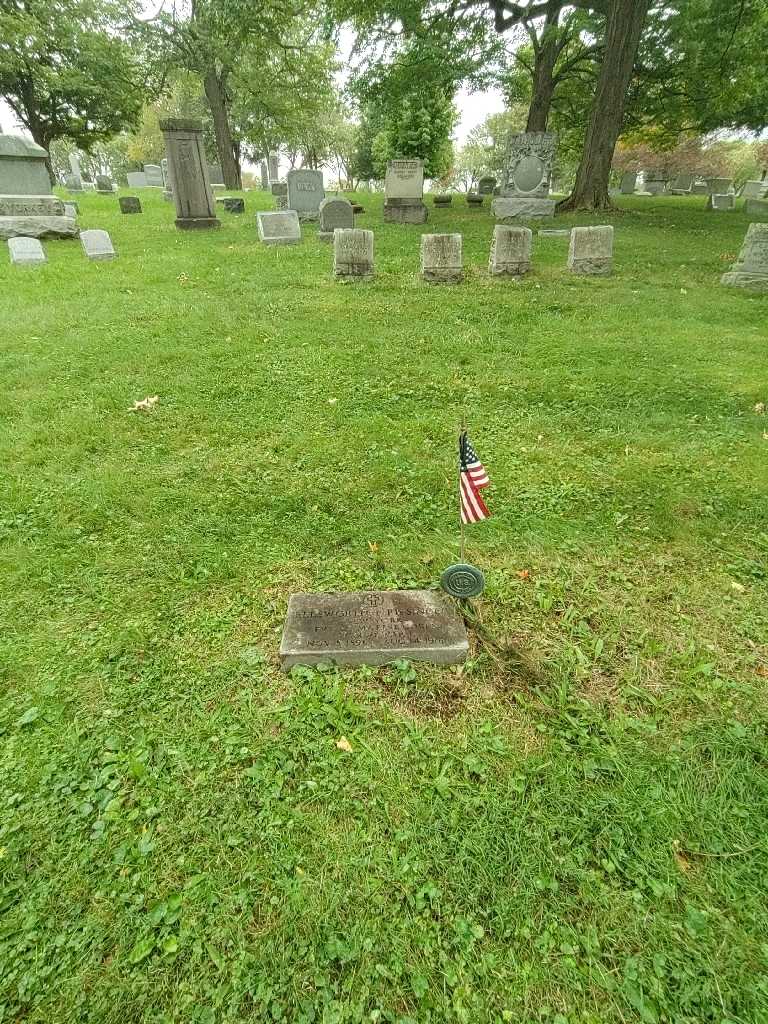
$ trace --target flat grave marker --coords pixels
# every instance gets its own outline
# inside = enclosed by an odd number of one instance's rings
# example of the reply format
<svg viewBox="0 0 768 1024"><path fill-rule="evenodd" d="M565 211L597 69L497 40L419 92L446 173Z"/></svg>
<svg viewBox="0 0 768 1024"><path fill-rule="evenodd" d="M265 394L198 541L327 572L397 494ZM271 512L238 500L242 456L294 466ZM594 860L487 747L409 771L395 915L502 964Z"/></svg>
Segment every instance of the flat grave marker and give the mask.
<svg viewBox="0 0 768 1024"><path fill-rule="evenodd" d="M19 236L8 239L8 246L11 263L17 265L30 266L39 265L48 261L39 238Z"/></svg>
<svg viewBox="0 0 768 1024"><path fill-rule="evenodd" d="M109 235L107 231L100 229L91 229L80 232L80 238L83 249L89 259L100 261L114 259L117 255Z"/></svg>
<svg viewBox="0 0 768 1024"><path fill-rule="evenodd" d="M301 241L301 229L298 216L295 210L284 210L282 211L257 211L256 216L259 239L266 245L296 244Z"/></svg>

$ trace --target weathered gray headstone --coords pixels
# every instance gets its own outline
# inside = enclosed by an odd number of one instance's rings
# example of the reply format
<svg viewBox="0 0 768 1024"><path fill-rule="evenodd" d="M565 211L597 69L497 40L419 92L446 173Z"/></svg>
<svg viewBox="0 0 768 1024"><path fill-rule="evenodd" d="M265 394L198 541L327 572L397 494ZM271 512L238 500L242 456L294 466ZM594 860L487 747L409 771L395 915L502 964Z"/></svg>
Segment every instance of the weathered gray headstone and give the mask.
<svg viewBox="0 0 768 1024"><path fill-rule="evenodd" d="M730 271L721 277L721 284L763 292L768 292L768 224L753 223L749 225L739 256Z"/></svg>
<svg viewBox="0 0 768 1024"><path fill-rule="evenodd" d="M745 201L744 212L749 215L768 217L768 199L754 199L750 198Z"/></svg>
<svg viewBox="0 0 768 1024"><path fill-rule="evenodd" d="M269 189L269 174L267 164L265 161L261 161L260 166L260 170L261 188L265 191Z"/></svg>
<svg viewBox="0 0 768 1024"><path fill-rule="evenodd" d="M51 184L46 165L47 151L29 139L20 136L0 134L0 194L12 196L26 195L35 196L51 194Z"/></svg>
<svg viewBox="0 0 768 1024"><path fill-rule="evenodd" d="M104 193L113 193L114 190L112 181L110 177L105 175L96 175L95 181L96 191Z"/></svg>
<svg viewBox="0 0 768 1024"><path fill-rule="evenodd" d="M747 199L762 199L768 192L768 180L764 181L754 180L745 181L740 193L742 198Z"/></svg>
<svg viewBox="0 0 768 1024"><path fill-rule="evenodd" d="M316 594L297 594L290 597L280 650L282 668L289 669L295 665L330 663L342 665L379 665L402 659L446 665L464 662L469 651L465 626L454 602L445 595L435 591L363 591L354 593Z"/></svg>
<svg viewBox="0 0 768 1024"><path fill-rule="evenodd" d="M734 193L717 194L711 193L708 199L706 208L709 210L732 212L736 210L735 195Z"/></svg>
<svg viewBox="0 0 768 1024"><path fill-rule="evenodd" d="M422 234L421 239L421 273L424 280L430 283L459 283L463 278L462 235L458 233L444 234Z"/></svg>
<svg viewBox="0 0 768 1024"><path fill-rule="evenodd" d="M147 180L145 172L129 171L126 175L128 187L133 188L140 188L147 187Z"/></svg>
<svg viewBox="0 0 768 1024"><path fill-rule="evenodd" d="M32 266L47 262L47 258L39 239L21 236L8 239L8 245L11 264Z"/></svg>
<svg viewBox="0 0 768 1024"><path fill-rule="evenodd" d="M117 256L109 235L105 230L99 229L90 229L80 232L80 238L83 249L85 253L90 260L111 260Z"/></svg>
<svg viewBox="0 0 768 1024"><path fill-rule="evenodd" d="M167 157L162 159L160 164L163 184L163 188L170 190L171 188L168 160Z"/></svg>
<svg viewBox="0 0 768 1024"><path fill-rule="evenodd" d="M426 222L429 213L423 201L423 183L424 179L423 162L419 159L398 159L389 161L387 165L385 180L384 221L390 223L403 223L418 224Z"/></svg>
<svg viewBox="0 0 768 1024"><path fill-rule="evenodd" d="M620 193L626 195L632 195L635 191L637 180L637 172L633 171L627 171L622 174L620 186Z"/></svg>
<svg viewBox="0 0 768 1024"><path fill-rule="evenodd" d="M445 194L438 194L433 197L433 205L436 207L449 207L452 202L452 194L449 193Z"/></svg>
<svg viewBox="0 0 768 1024"><path fill-rule="evenodd" d="M572 229L568 257L568 268L572 273L588 275L610 275L612 271L613 243L613 226L576 227Z"/></svg>
<svg viewBox="0 0 768 1024"><path fill-rule="evenodd" d="M23 236L49 239L73 237L77 236L79 230L75 219L67 216L21 216L19 217L0 217L0 239L6 239Z"/></svg>
<svg viewBox="0 0 768 1024"><path fill-rule="evenodd" d="M82 190L82 174L78 152L74 151L69 153L68 160L71 172L69 176L68 186L76 191Z"/></svg>
<svg viewBox="0 0 768 1024"><path fill-rule="evenodd" d="M209 179L212 185L223 185L225 184L223 172L221 165L219 163L209 164L208 172L209 170Z"/></svg>
<svg viewBox="0 0 768 1024"><path fill-rule="evenodd" d="M695 176L689 173L681 173L676 176L669 186L670 193L674 195L684 195L691 194Z"/></svg>
<svg viewBox="0 0 768 1024"><path fill-rule="evenodd" d="M268 163L269 179L270 183L275 182L279 180L279 155L277 151L270 151L268 154Z"/></svg>
<svg viewBox="0 0 768 1024"><path fill-rule="evenodd" d="M221 199L221 203L228 212L235 214L243 214L245 210L244 201L243 197L230 196L226 196Z"/></svg>
<svg viewBox="0 0 768 1024"><path fill-rule="evenodd" d="M691 190L691 195L709 195L709 187L706 181L694 181Z"/></svg>
<svg viewBox="0 0 768 1024"><path fill-rule="evenodd" d="M164 183L162 169L161 165L149 164L145 164L143 168L147 187L163 187Z"/></svg>
<svg viewBox="0 0 768 1024"><path fill-rule="evenodd" d="M477 191L480 196L492 195L497 184L497 179L493 176L484 176L479 179Z"/></svg>
<svg viewBox="0 0 768 1024"><path fill-rule="evenodd" d="M295 244L301 241L301 229L297 213L293 210L286 210L282 211L257 211L256 216L259 239L266 244L275 245Z"/></svg>
<svg viewBox="0 0 768 1024"><path fill-rule="evenodd" d="M159 121L165 142L170 176L173 183L173 195L176 211L176 226L181 229L220 228L220 221L216 218L213 193L207 175L207 166L204 149L202 124L194 119L170 118Z"/></svg>
<svg viewBox="0 0 768 1024"><path fill-rule="evenodd" d="M548 132L533 132L529 133L513 133L508 137L505 161L504 179L500 196L492 201L491 208L495 219L504 222L512 220L531 219L554 216L556 203L548 198L557 143L556 135Z"/></svg>
<svg viewBox="0 0 768 1024"><path fill-rule="evenodd" d="M319 217L319 208L324 196L323 178L322 172L310 169L290 170L286 177L288 193L288 208L295 211L301 221L316 221Z"/></svg>
<svg viewBox="0 0 768 1024"><path fill-rule="evenodd" d="M722 195L729 194L733 189L733 179L722 177L707 178L707 183L710 195Z"/></svg>
<svg viewBox="0 0 768 1024"><path fill-rule="evenodd" d="M119 199L119 205L120 209L123 214L138 214L142 213L141 203L138 197L126 196L121 196Z"/></svg>
<svg viewBox="0 0 768 1024"><path fill-rule="evenodd" d="M354 228L354 214L351 202L343 197L335 196L329 196L322 201L319 208L319 222L318 239L323 240L333 240L335 228Z"/></svg>
<svg viewBox="0 0 768 1024"><path fill-rule="evenodd" d="M339 279L355 280L372 278L374 274L374 237L373 232L369 230L349 228L336 228L333 234L334 250L334 276Z"/></svg>
<svg viewBox="0 0 768 1024"><path fill-rule="evenodd" d="M531 266L532 232L529 228L505 225L495 225L494 229L489 261L489 271L491 275L498 276L504 275L517 277L523 275L529 271Z"/></svg>
<svg viewBox="0 0 768 1024"><path fill-rule="evenodd" d="M478 193L467 193L466 198L467 205L471 208L476 209L482 209L484 197Z"/></svg>

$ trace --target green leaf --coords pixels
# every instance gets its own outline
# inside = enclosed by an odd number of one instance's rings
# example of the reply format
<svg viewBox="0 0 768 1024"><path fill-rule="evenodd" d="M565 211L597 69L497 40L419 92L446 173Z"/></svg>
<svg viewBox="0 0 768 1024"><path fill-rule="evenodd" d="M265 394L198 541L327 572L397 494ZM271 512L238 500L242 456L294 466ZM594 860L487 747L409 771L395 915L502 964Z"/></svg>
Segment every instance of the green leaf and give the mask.
<svg viewBox="0 0 768 1024"><path fill-rule="evenodd" d="M29 725L39 718L41 713L39 707L33 706L26 710L22 716L16 721L16 725L19 729Z"/></svg>
<svg viewBox="0 0 768 1024"><path fill-rule="evenodd" d="M147 936L137 941L132 950L130 956L130 962L133 964L138 964L149 956L153 951L155 947L155 940L153 936Z"/></svg>

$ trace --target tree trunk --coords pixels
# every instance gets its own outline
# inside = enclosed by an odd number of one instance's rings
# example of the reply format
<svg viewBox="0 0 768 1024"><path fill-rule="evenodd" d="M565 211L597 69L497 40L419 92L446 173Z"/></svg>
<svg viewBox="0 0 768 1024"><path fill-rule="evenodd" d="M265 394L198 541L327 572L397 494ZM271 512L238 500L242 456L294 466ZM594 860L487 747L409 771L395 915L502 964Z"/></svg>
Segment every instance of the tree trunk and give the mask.
<svg viewBox="0 0 768 1024"><path fill-rule="evenodd" d="M549 4L540 44L535 46L532 94L525 132L542 132L546 130L555 87L554 70L559 50L559 45L557 29L561 4Z"/></svg>
<svg viewBox="0 0 768 1024"><path fill-rule="evenodd" d="M226 188L234 190L242 190L241 170L236 155L228 118L227 102L223 79L213 70L209 70L204 77L204 88L211 110L218 154Z"/></svg>
<svg viewBox="0 0 768 1024"><path fill-rule="evenodd" d="M573 190L570 196L558 205L558 210L604 210L613 208L608 192L609 178L614 149L622 127L626 98L642 31L651 0L613 0L608 13L605 34L604 56L591 109L584 147Z"/></svg>
<svg viewBox="0 0 768 1024"><path fill-rule="evenodd" d="M49 147L51 142L43 132L36 119L29 119L26 125L35 143L45 149L47 154L45 164L52 187L58 183L52 164Z"/></svg>

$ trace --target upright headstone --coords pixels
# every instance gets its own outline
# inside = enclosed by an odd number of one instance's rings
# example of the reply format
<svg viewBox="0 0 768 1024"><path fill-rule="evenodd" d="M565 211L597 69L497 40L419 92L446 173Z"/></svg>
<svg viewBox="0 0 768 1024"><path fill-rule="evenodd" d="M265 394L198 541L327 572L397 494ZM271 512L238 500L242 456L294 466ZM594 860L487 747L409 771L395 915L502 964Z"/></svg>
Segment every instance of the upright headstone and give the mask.
<svg viewBox="0 0 768 1024"><path fill-rule="evenodd" d="M209 164L209 179L212 185L225 185L222 167L219 163Z"/></svg>
<svg viewBox="0 0 768 1024"><path fill-rule="evenodd" d="M424 178L423 163L420 159L399 159L388 161L385 180L384 221L390 223L399 223L420 224L426 222L429 214L423 200L423 182Z"/></svg>
<svg viewBox="0 0 768 1024"><path fill-rule="evenodd" d="M294 594L290 597L280 650L282 668L287 670L296 665L331 663L346 665L379 665L403 659L430 662L443 665L459 663L466 659L469 644L464 624L454 601L437 591L359 591L351 593Z"/></svg>
<svg viewBox="0 0 768 1024"><path fill-rule="evenodd" d="M626 195L632 195L635 191L637 180L637 172L633 171L627 171L622 174L620 185L620 193Z"/></svg>
<svg viewBox="0 0 768 1024"><path fill-rule="evenodd" d="M265 161L261 161L260 166L261 189L265 191L269 189L269 174L267 164Z"/></svg>
<svg viewBox="0 0 768 1024"><path fill-rule="evenodd" d="M216 203L219 204L230 213L236 214L240 214L244 213L244 200L242 197L232 196L224 196L222 197L216 197Z"/></svg>
<svg viewBox="0 0 768 1024"><path fill-rule="evenodd" d="M709 187L706 181L696 180L693 184L691 190L691 195L709 195Z"/></svg>
<svg viewBox="0 0 768 1024"><path fill-rule="evenodd" d="M270 183L275 182L279 180L279 155L277 151L270 151L268 154L268 165L269 179Z"/></svg>
<svg viewBox="0 0 768 1024"><path fill-rule="evenodd" d="M69 218L75 218L79 213L79 207L77 202L63 202L63 215Z"/></svg>
<svg viewBox="0 0 768 1024"><path fill-rule="evenodd" d="M688 173L681 173L676 176L669 186L670 193L674 195L685 195L690 194L694 183L695 175Z"/></svg>
<svg viewBox="0 0 768 1024"><path fill-rule="evenodd" d="M280 245L295 244L301 241L301 230L298 216L296 211L290 210L282 211L259 211L256 215L258 234L261 241L269 245Z"/></svg>
<svg viewBox="0 0 768 1024"><path fill-rule="evenodd" d="M129 171L126 175L128 187L133 188L143 188L147 186L147 181L145 171Z"/></svg>
<svg viewBox="0 0 768 1024"><path fill-rule="evenodd" d="M167 157L161 160L161 168L162 172L164 189L163 190L163 199L166 201L173 201L173 184L170 165Z"/></svg>
<svg viewBox="0 0 768 1024"><path fill-rule="evenodd" d="M202 124L197 120L178 118L160 120L160 126L165 142L170 173L173 184L173 194L176 210L176 226L181 229L220 228L220 221L216 218L213 193L207 175L207 166L204 149Z"/></svg>
<svg viewBox="0 0 768 1024"><path fill-rule="evenodd" d="M523 275L529 271L531 266L532 232L529 228L499 224L494 227L489 260L489 271L492 276L499 276L503 275L518 277Z"/></svg>
<svg viewBox="0 0 768 1024"><path fill-rule="evenodd" d="M140 201L138 197L128 196L121 196L119 199L119 205L120 209L123 214L138 214L142 213L142 209Z"/></svg>
<svg viewBox="0 0 768 1024"><path fill-rule="evenodd" d="M63 202L51 192L51 184L46 165L48 152L27 138L12 135L0 134L0 238L23 237L64 237L77 233L76 227L71 219L64 216Z"/></svg>
<svg viewBox="0 0 768 1024"><path fill-rule="evenodd" d="M493 200L491 206L493 215L502 222L518 219L528 219L554 216L556 203L548 198L557 143L556 135L548 132L535 132L510 135L507 145L504 178L501 195Z"/></svg>
<svg viewBox="0 0 768 1024"><path fill-rule="evenodd" d="M724 177L713 177L707 179L707 184L710 195L723 195L728 194L733 191L733 179Z"/></svg>
<svg viewBox="0 0 768 1024"><path fill-rule="evenodd" d="M158 187L162 188L164 184L162 169L161 165L149 164L145 164L143 168L146 180L146 187Z"/></svg>
<svg viewBox="0 0 768 1024"><path fill-rule="evenodd" d="M82 175L80 165L79 156L76 151L72 151L68 156L68 160L71 172L67 184L68 188L74 191L78 191L82 190Z"/></svg>
<svg viewBox="0 0 768 1024"><path fill-rule="evenodd" d="M452 202L452 194L448 193L435 195L433 198L433 204L435 207L442 208L451 206Z"/></svg>
<svg viewBox="0 0 768 1024"><path fill-rule="evenodd" d="M568 257L568 267L571 272L577 274L606 276L612 274L613 238L613 226L576 227L572 229Z"/></svg>
<svg viewBox="0 0 768 1024"><path fill-rule="evenodd" d="M764 224L753 223L749 225L739 256L729 272L721 277L721 284L763 292L768 292L768 223Z"/></svg>
<svg viewBox="0 0 768 1024"><path fill-rule="evenodd" d="M337 279L356 280L372 278L374 274L374 236L372 231L368 230L349 228L336 228L333 234L334 250L334 275Z"/></svg>
<svg viewBox="0 0 768 1024"><path fill-rule="evenodd" d="M741 197L745 199L763 199L768 191L768 180L761 181L757 180L749 180L744 183L741 190Z"/></svg>
<svg viewBox="0 0 768 1024"><path fill-rule="evenodd" d="M335 228L354 228L354 215L352 205L347 199L337 196L324 198L319 207L319 222L318 239L323 240L333 240Z"/></svg>
<svg viewBox="0 0 768 1024"><path fill-rule="evenodd" d="M667 191L668 179L668 175L661 169L655 168L644 172L644 190L651 195L659 195L663 194Z"/></svg>
<svg viewBox="0 0 768 1024"><path fill-rule="evenodd" d="M459 283L463 278L462 237L460 233L450 234L422 234L421 239L421 273L424 280L430 283Z"/></svg>
<svg viewBox="0 0 768 1024"><path fill-rule="evenodd" d="M319 208L324 196L323 177L322 172L310 169L290 170L286 176L288 195L288 208L295 211L301 221L316 221L319 217Z"/></svg>
<svg viewBox="0 0 768 1024"><path fill-rule="evenodd" d="M498 180L493 176L484 176L479 179L477 193L482 196L493 195Z"/></svg>
<svg viewBox="0 0 768 1024"><path fill-rule="evenodd" d="M284 210L288 209L288 187L286 182L271 182L270 190L274 198L275 206L275 210Z"/></svg>
<svg viewBox="0 0 768 1024"><path fill-rule="evenodd" d="M48 262L40 240L36 238L19 236L8 239L8 245L11 263L18 265L33 266Z"/></svg>
<svg viewBox="0 0 768 1024"><path fill-rule="evenodd" d="M722 194L710 193L706 206L708 210L731 212L736 211L735 194L731 192Z"/></svg>
<svg viewBox="0 0 768 1024"><path fill-rule="evenodd" d="M100 229L90 229L80 232L80 238L83 249L89 259L98 261L115 259L116 254L108 232Z"/></svg>
<svg viewBox="0 0 768 1024"><path fill-rule="evenodd" d="M97 192L112 194L114 192L113 183L110 177L105 175L96 175L95 182Z"/></svg>

